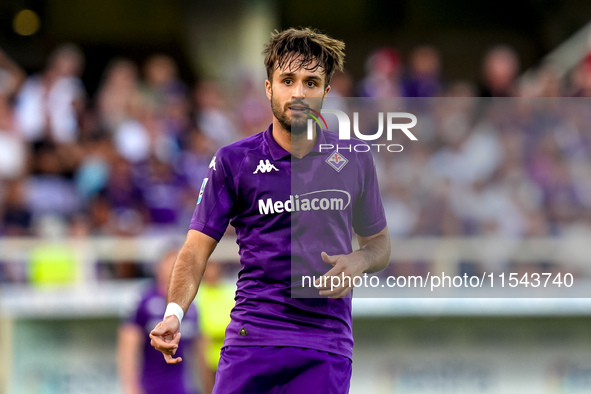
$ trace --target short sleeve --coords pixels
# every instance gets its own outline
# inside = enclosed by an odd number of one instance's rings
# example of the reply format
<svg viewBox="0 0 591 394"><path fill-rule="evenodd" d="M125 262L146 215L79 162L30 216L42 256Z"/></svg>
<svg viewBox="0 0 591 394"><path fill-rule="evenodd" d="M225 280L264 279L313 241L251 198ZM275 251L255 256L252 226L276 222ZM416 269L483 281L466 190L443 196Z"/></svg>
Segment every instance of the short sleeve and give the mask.
<svg viewBox="0 0 591 394"><path fill-rule="evenodd" d="M356 234L364 237L376 234L385 228L387 224L379 188L375 165L371 153L361 153L359 157L360 167L360 177L359 184L362 185L358 198L353 209L353 228Z"/></svg>
<svg viewBox="0 0 591 394"><path fill-rule="evenodd" d="M210 163L207 175L202 182L193 216L190 225L190 229L199 231L213 238L219 242L223 235L228 225L231 215L232 210L236 197L231 172L222 148L215 155Z"/></svg>

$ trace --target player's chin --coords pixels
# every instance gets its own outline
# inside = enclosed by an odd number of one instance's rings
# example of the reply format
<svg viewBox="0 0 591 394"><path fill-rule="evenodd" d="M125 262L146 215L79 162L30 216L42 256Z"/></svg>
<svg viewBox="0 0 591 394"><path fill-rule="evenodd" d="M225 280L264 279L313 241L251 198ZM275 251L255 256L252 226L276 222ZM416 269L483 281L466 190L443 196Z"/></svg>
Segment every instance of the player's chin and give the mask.
<svg viewBox="0 0 591 394"><path fill-rule="evenodd" d="M309 118L307 114L299 111L293 110L290 114L290 119L293 125L294 122L300 125L305 125L308 118Z"/></svg>
<svg viewBox="0 0 591 394"><path fill-rule="evenodd" d="M307 117L304 115L303 117L297 116L292 116L291 121L291 133L295 135L299 135L305 133L307 130Z"/></svg>

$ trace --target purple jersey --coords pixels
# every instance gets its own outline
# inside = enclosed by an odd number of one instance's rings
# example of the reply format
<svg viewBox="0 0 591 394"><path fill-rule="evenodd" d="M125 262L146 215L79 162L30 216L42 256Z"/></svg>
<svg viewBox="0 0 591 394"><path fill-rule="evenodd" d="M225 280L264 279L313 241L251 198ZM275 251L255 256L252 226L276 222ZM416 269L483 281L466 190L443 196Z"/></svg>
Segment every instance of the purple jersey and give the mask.
<svg viewBox="0 0 591 394"><path fill-rule="evenodd" d="M325 251L330 255L352 253L353 230L361 236L372 236L387 227L371 154L320 149L329 145L349 147L348 141L339 142L337 133L321 132L314 148L302 159L293 157L273 140L271 125L268 130L220 149L212 161L207 178L203 182L190 228L206 234L219 241L229 222L235 227L239 248L241 267L237 283L236 304L231 313L231 322L226 331L225 346L289 346L315 349L352 357L353 340L352 335L351 299L305 298L292 298L292 291L301 284L301 275L322 275L332 267L321 260L321 252Z"/></svg>
<svg viewBox="0 0 591 394"><path fill-rule="evenodd" d="M150 344L149 334L162 319L166 308L166 298L159 293L155 287L151 287L148 291L144 292L136 308L127 319L127 323L139 326L145 334L142 352L143 356L141 374L141 383L146 394L159 394L163 393L176 394L189 394L197 392L192 388L191 372L186 370L190 364L186 362L170 365L165 362L162 353L153 348ZM191 304L189 309L183 320L181 327L181 340L175 356L185 358L187 350L198 334L198 317L195 305Z"/></svg>

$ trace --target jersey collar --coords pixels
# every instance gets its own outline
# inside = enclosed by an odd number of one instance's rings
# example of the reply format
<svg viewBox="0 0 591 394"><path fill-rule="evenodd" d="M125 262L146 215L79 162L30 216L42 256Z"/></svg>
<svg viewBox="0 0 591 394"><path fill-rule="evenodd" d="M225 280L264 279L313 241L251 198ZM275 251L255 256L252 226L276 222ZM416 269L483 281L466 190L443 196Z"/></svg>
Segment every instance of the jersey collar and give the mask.
<svg viewBox="0 0 591 394"><path fill-rule="evenodd" d="M273 127L272 123L264 133L264 137L267 144L269 148L269 152L273 160L279 160L292 155L277 143L273 137L272 132ZM307 155L316 154L320 154L324 153L320 151L320 145L326 143L324 132L317 129L318 137L316 142L314 146L311 150Z"/></svg>
<svg viewBox="0 0 591 394"><path fill-rule="evenodd" d="M264 133L264 137L267 144L269 148L269 152L273 160L279 160L285 157L289 157L290 153L280 146L275 140L272 134L273 126L271 123L268 128Z"/></svg>

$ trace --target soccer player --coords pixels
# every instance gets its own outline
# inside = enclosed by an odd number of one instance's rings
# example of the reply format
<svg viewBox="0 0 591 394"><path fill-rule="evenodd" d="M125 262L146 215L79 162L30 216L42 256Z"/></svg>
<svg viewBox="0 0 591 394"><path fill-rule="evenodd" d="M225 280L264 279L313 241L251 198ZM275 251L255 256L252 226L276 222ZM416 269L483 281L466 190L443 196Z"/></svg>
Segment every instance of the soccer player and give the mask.
<svg viewBox="0 0 591 394"><path fill-rule="evenodd" d="M329 81L334 72L342 69L344 61L344 43L313 30L292 28L273 34L264 51L268 79L265 83L266 93L272 107L273 121L267 130L220 149L211 161L208 177L204 179L186 240L176 260L169 287L167 311L164 318L151 333L152 345L163 353L167 363L178 363L182 359L175 356L183 314L195 296L207 261L230 222L235 227L241 262L236 294L216 377L214 393L347 393L350 385L352 349L351 284L346 281L336 288L320 287L314 290L317 298L293 298L292 268L310 267L312 273L322 273L329 279L335 276L351 278L383 269L388 263L390 244L372 157L367 153L325 152L321 146L350 144L350 140L340 142L336 133L314 130L313 139L308 139L304 129L308 116L304 113L312 98L323 99L330 90ZM353 252L351 242L354 230L361 248Z"/></svg>

